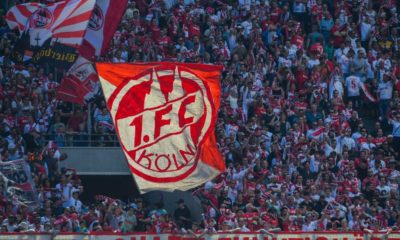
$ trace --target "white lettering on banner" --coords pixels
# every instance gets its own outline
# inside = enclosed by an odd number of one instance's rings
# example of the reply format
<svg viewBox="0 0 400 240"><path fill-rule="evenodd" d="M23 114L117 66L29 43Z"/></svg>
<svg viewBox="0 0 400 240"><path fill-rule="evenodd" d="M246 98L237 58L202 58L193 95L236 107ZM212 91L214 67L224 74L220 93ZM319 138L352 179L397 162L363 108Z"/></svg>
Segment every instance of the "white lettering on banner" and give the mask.
<svg viewBox="0 0 400 240"><path fill-rule="evenodd" d="M121 119L118 120L117 123L121 129L125 126L131 126L125 131L129 132L124 136L136 136L133 138L126 138L125 145L128 151L136 151L153 144L161 139L183 131L185 127L197 123L199 119L203 114L203 103L201 94L197 92L174 101L170 102L165 105L157 107L151 110L147 109L139 114ZM198 106L191 103L196 103L201 104ZM179 123L177 124L169 124L171 123Z"/></svg>
<svg viewBox="0 0 400 240"><path fill-rule="evenodd" d="M320 232L321 233L283 233L275 234L271 237L265 234L254 233L244 234L219 234L207 235L197 238L193 236L189 235L159 234L109 234L105 233L103 234L99 233L93 234L60 234L53 237L49 234L0 234L0 240L79 240L362 240L366 239L371 240L381 240L384 234L380 233L376 233L370 238L368 238L361 232L342 233L328 232L324 233ZM397 233L391 233L386 240L400 240L400 233L396 232Z"/></svg>

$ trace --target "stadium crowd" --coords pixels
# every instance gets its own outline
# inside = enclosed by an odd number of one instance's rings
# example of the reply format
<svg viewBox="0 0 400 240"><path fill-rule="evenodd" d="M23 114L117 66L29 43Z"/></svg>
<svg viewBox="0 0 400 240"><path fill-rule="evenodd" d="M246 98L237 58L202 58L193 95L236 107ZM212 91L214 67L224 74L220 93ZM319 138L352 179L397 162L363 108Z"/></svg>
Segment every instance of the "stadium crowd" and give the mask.
<svg viewBox="0 0 400 240"><path fill-rule="evenodd" d="M2 162L24 158L29 162L37 192L38 205L16 200L8 191L6 178L0 179L0 214L1 232L91 232L95 231L171 233L209 233L229 231L243 232L273 230L293 231L370 230L393 229L400 226L399 186L400 172L400 69L399 0L293 0L289 1L269 0L177 0L131 0L107 53L99 60L116 62L174 61L223 65L224 69L221 85L223 91L216 133L220 150L226 161L227 171L193 192L201 201L203 212L202 222L191 222L191 212L180 199L175 212L167 212L161 203L150 207L140 197L129 203L98 195L93 202L81 202L80 197L84 189L76 173L69 169L59 169L58 162L68 158L58 148L88 132L87 108L57 102L56 97L57 78L40 65L14 65L10 58L17 35L9 30L4 21L0 18L0 145ZM93 132L102 134L110 130L99 125L100 120L111 122L103 99L99 98L89 116L93 118Z"/></svg>

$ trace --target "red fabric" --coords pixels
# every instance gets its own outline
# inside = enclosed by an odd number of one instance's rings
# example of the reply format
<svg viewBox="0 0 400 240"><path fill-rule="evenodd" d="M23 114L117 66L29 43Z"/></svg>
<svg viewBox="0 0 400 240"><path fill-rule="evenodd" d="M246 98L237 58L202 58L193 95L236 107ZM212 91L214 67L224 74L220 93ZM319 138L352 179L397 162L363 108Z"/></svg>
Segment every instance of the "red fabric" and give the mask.
<svg viewBox="0 0 400 240"><path fill-rule="evenodd" d="M398 80L394 87L396 91L400 92L400 80Z"/></svg>
<svg viewBox="0 0 400 240"><path fill-rule="evenodd" d="M195 36L200 36L201 34L200 27L198 25L194 24L190 24L189 27L189 37L191 38Z"/></svg>
<svg viewBox="0 0 400 240"><path fill-rule="evenodd" d="M378 137L374 139L373 140L372 142L376 145L381 145L385 140L386 142L386 137Z"/></svg>
<svg viewBox="0 0 400 240"><path fill-rule="evenodd" d="M282 10L281 9L277 7L277 8L274 9L270 14L270 18L271 22L275 24L279 22L281 14L282 14Z"/></svg>
<svg viewBox="0 0 400 240"><path fill-rule="evenodd" d="M153 41L157 42L159 40L160 36L160 28L157 26L159 25L151 24L149 27L150 32L152 33L152 37Z"/></svg>
<svg viewBox="0 0 400 240"><path fill-rule="evenodd" d="M86 91L83 89L81 84L79 80L73 77L65 77L60 85L57 90L57 98L64 101L82 104L84 103L84 96L86 95Z"/></svg>
<svg viewBox="0 0 400 240"><path fill-rule="evenodd" d="M296 45L298 49L301 49L302 48L304 43L304 39L303 37L299 35L295 35L295 37L294 35L291 41L292 44Z"/></svg>
<svg viewBox="0 0 400 240"><path fill-rule="evenodd" d="M97 63L96 67L99 74L108 84L102 86L105 92L109 90L114 91L108 96L106 95L107 105L111 111L113 120L117 122L132 116L140 116L145 110L154 112L151 118L135 117L129 125L115 124L116 131L119 136L127 158L134 159L139 162L143 160L144 155L136 156L136 151L157 146L157 150L149 149L162 156L166 150L170 154L177 152L176 157L181 159L186 157L182 152L192 153L193 158L188 160L184 164L193 161L189 168L179 174L165 174L165 170L156 169L157 163L152 164L152 171L138 170L130 161L129 164L132 172L136 179L142 179L142 186L158 185L163 184L176 188L181 180L191 177L197 178L195 183L205 182L209 178L208 174L219 173L225 171L225 164L216 146L215 134L213 134L217 113L220 103L220 76L221 66L159 62L156 63L136 64L119 64ZM201 108L197 108L193 111L199 111L199 119L194 122L193 117L186 119L186 106L192 104L202 104ZM199 160L202 164L217 170L200 176L191 176L190 174L197 170ZM169 139L180 142L168 150L158 145L161 139ZM121 95L125 86L131 86L132 82L148 77L152 79L141 84L133 85ZM135 131L134 140L132 144L126 140L131 128L140 129L142 131ZM185 137L180 129L184 127L190 128L190 139ZM146 128L147 124L143 125L142 121L148 121L150 119L154 121L154 129ZM181 149L180 145L189 146L188 144L195 144L195 150ZM151 159L153 155L147 156L144 161L156 161L156 159ZM172 73L168 75L158 76L158 72L168 72ZM174 80L179 80L181 85L178 90ZM191 80L190 74L197 77L196 81ZM179 107L172 107L171 101L176 101L174 105ZM211 100L212 105L203 105ZM198 101L197 95L204 101ZM179 165L169 165L166 167L174 167ZM202 131L203 126L208 127ZM109 83L115 87L109 87ZM178 98L173 94L179 94ZM203 112L199 109L208 110Z"/></svg>
<svg viewBox="0 0 400 240"><path fill-rule="evenodd" d="M94 68L93 64L84 57L79 57L78 59L71 68L68 74L63 78L62 83L58 86L57 91L57 98L61 100L80 104L85 104L85 98L89 93L95 94L96 89L95 85L98 84L98 77Z"/></svg>
<svg viewBox="0 0 400 240"><path fill-rule="evenodd" d="M304 85L305 83L309 78L309 77L305 71L298 71L295 76L297 81L297 86L299 90L304 89Z"/></svg>
<svg viewBox="0 0 400 240"><path fill-rule="evenodd" d="M333 44L335 47L336 48L340 47L340 46L343 42L344 44L345 38L341 36L340 37L338 36L335 36L333 35L337 32L343 31L343 28L336 25L335 25L331 28L331 32L332 36L331 36L333 40Z"/></svg>
<svg viewBox="0 0 400 240"><path fill-rule="evenodd" d="M318 53L319 55L323 54L324 50L323 46L319 43L317 43L313 44L310 48L310 51Z"/></svg>
<svg viewBox="0 0 400 240"><path fill-rule="evenodd" d="M24 127L24 126L29 123L29 117L27 116L21 116L17 119L17 123L18 125L21 129L22 131Z"/></svg>
<svg viewBox="0 0 400 240"><path fill-rule="evenodd" d="M79 126L80 124L84 123L85 119L84 117L80 116L79 116L74 115L69 118L68 125L70 129L76 132L79 132L80 131Z"/></svg>

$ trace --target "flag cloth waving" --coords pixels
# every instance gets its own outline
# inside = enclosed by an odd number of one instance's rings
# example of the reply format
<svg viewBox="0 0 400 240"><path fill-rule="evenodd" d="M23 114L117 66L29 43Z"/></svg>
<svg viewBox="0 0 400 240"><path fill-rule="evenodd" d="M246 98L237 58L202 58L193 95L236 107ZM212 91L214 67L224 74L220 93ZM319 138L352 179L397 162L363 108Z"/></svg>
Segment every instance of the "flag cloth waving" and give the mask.
<svg viewBox="0 0 400 240"><path fill-rule="evenodd" d="M72 102L80 104L83 104L93 98L99 91L98 77L95 69L92 62L91 62L85 58L80 56L72 66L63 79L60 85L57 89L57 98L64 101Z"/></svg>
<svg viewBox="0 0 400 240"><path fill-rule="evenodd" d="M214 131L220 96L220 75L221 67L217 66L196 64L168 63L120 64L97 63L96 66L101 84L114 124L131 171L142 194L154 190L175 191L173 190L187 190L198 186L210 180L225 170L224 162L217 148Z"/></svg>
<svg viewBox="0 0 400 240"><path fill-rule="evenodd" d="M6 21L11 29L19 29L21 36L14 49L16 53L14 60L20 62L32 59L37 62L45 62L54 66L67 69L75 62L78 56L77 49L81 44L95 4L95 0L70 0L49 4L27 3L16 6L10 9L6 16Z"/></svg>
<svg viewBox="0 0 400 240"><path fill-rule="evenodd" d="M120 0L116 1L104 0L97 0L88 25L84 38L82 45L79 50L80 54L89 59L94 56L99 56L104 53L107 48L108 44L112 38L124 13L125 12L128 0Z"/></svg>

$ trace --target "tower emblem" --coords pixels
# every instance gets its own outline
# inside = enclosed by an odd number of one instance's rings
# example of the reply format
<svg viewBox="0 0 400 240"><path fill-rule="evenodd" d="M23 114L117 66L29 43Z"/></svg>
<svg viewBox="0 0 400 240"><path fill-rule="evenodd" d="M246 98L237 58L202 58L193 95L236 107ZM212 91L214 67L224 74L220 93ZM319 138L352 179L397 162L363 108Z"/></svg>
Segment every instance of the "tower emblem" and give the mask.
<svg viewBox="0 0 400 240"><path fill-rule="evenodd" d="M157 67L146 70L138 75L124 81L112 94L108 102L119 137L122 146L127 154L128 161L132 171L146 180L154 182L175 182L185 178L194 171L198 163L203 141L211 132L212 119L215 114L215 109L210 91L204 81L189 69L183 66L179 67L170 66L161 68Z"/></svg>

